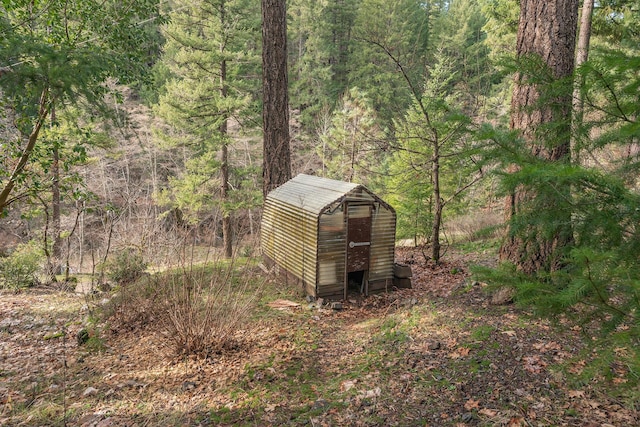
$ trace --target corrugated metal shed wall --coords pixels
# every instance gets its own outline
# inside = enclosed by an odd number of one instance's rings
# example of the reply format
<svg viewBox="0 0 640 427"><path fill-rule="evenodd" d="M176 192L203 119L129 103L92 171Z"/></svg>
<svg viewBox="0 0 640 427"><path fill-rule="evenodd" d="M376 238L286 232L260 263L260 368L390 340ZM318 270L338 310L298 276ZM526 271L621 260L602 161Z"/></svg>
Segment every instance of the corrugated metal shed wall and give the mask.
<svg viewBox="0 0 640 427"><path fill-rule="evenodd" d="M280 200L273 198L268 198L265 203L262 221L261 240L262 251L280 266L301 279L305 284L312 285L316 284L317 242L317 215L302 210L298 207L290 205Z"/></svg>
<svg viewBox="0 0 640 427"><path fill-rule="evenodd" d="M342 205L341 203L335 211L328 210L320 216L320 222L318 244L318 281L317 286L319 296L325 296L331 294L338 294L342 292L344 279L345 263L345 244L346 235L345 218Z"/></svg>
<svg viewBox="0 0 640 427"><path fill-rule="evenodd" d="M373 213L372 224L372 231L371 254L369 278L370 281L379 280L393 279L393 271L395 239L396 216L394 211L385 206L380 204Z"/></svg>
<svg viewBox="0 0 640 427"><path fill-rule="evenodd" d="M266 200L262 219L261 246L264 253L275 262L297 277L303 279L309 293L316 296L340 295L344 289L346 222L344 211L344 202L359 204L373 204L369 281L384 281L393 279L393 271L396 215L392 208L360 185L304 175L299 175L269 194Z"/></svg>

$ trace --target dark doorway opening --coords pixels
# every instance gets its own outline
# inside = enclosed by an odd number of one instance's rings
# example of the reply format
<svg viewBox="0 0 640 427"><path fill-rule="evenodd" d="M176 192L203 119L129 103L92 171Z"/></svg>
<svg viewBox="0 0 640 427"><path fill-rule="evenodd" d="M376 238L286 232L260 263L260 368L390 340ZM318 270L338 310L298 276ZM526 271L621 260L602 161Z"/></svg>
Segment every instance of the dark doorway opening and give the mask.
<svg viewBox="0 0 640 427"><path fill-rule="evenodd" d="M347 289L348 293L352 293L365 294L365 279L366 275L364 270L356 271L348 273L348 287Z"/></svg>

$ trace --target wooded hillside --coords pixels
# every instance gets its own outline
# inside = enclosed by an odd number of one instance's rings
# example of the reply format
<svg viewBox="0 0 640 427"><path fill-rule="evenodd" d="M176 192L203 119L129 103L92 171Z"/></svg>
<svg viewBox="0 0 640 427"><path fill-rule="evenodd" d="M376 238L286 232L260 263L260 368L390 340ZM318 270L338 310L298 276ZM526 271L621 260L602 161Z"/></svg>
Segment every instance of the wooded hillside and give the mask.
<svg viewBox="0 0 640 427"><path fill-rule="evenodd" d="M627 396L636 395L640 376L640 49L640 7L637 0L461 0L439 1L395 0L65 0L4 1L0 11L0 290L21 291L40 285L116 292L148 275L207 262L258 262L261 211L265 193L300 172L364 185L396 210L398 246L414 247L413 268L442 268L463 244L491 248L491 256L478 265L470 258L468 281L488 284L486 292L504 292L523 309L584 329L598 356L596 366L611 374L621 363Z"/></svg>

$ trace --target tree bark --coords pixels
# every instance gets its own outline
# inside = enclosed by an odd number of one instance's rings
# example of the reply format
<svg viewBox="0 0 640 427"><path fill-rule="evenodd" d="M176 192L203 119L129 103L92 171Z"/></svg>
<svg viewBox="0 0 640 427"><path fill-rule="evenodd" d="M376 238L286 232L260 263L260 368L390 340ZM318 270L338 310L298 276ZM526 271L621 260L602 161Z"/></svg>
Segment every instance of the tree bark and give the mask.
<svg viewBox="0 0 640 427"><path fill-rule="evenodd" d="M589 47L590 43L592 18L594 6L594 0L584 0L583 2L580 23L576 57L576 66L578 67L583 64L588 60Z"/></svg>
<svg viewBox="0 0 640 427"><path fill-rule="evenodd" d="M516 53L519 59L538 57L546 66L552 81L570 77L574 69L578 0L522 0L517 39ZM548 162L568 162L570 153L571 91L564 95L559 95L550 102L545 96L545 102L540 102L543 88L532 81L532 77L519 72L515 77L511 109L510 127L520 133L534 155ZM560 253L572 240L570 225L570 212L562 213L565 226L556 228L551 237L545 237L533 226L525 233L527 237L514 235L511 231L500 249L500 260L513 262L521 271L531 274L538 272L555 270L561 267ZM535 192L519 189L506 199L506 215L508 220L519 214L519 210L536 198ZM554 209L553 200L537 205L538 209ZM544 126L553 122L555 126Z"/></svg>
<svg viewBox="0 0 640 427"><path fill-rule="evenodd" d="M263 87L263 130L264 134L263 155L263 193L265 197L272 190L288 181L291 177L291 168L289 130L287 55L286 18L286 0L262 0L262 31L263 39L262 43Z"/></svg>
<svg viewBox="0 0 640 427"><path fill-rule="evenodd" d="M588 60L591 31L591 27L594 4L594 0L584 0L582 7L579 31L576 54L576 67L579 67ZM584 102L583 90L584 80L583 76L579 76L574 83L573 98L573 112L574 128L580 126L583 120ZM580 162L579 154L579 150L575 150L573 154L576 162ZM573 147L578 148L577 143L573 143Z"/></svg>
<svg viewBox="0 0 640 427"><path fill-rule="evenodd" d="M221 126L220 130L224 138L222 146L221 183L221 192L223 204L222 212L223 242L225 257L231 258L233 254L231 230L231 215L226 205L229 200L229 169L228 148L226 138L228 131L227 117L225 118ZM221 66L221 94L224 99L227 96L226 85L226 61L223 60Z"/></svg>
<svg viewBox="0 0 640 427"><path fill-rule="evenodd" d="M435 263L438 264L441 256L440 230L442 221L443 203L441 195L440 182L440 143L438 138L436 137L433 143L432 171L433 192L432 194L434 206L434 211L432 229L432 254L432 258Z"/></svg>
<svg viewBox="0 0 640 427"><path fill-rule="evenodd" d="M229 197L229 167L228 144L227 140L228 132L228 117L229 113L225 111L225 116L220 126L220 132L223 137L221 153L221 196L223 204L222 209L222 227L224 252L226 258L232 258L233 252L231 222L231 214L228 207ZM220 65L220 95L222 99L227 98L227 62L223 58ZM225 5L223 1L220 6L220 17L222 26L226 25ZM220 47L220 53L224 55L225 49L224 41Z"/></svg>

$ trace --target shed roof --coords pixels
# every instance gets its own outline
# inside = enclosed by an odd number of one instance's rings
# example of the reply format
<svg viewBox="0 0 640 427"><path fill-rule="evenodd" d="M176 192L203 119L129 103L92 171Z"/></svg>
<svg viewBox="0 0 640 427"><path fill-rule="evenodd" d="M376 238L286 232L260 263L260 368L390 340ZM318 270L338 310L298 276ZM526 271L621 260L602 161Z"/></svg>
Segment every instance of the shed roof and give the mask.
<svg viewBox="0 0 640 427"><path fill-rule="evenodd" d="M358 188L364 189L368 192L362 185L325 178L302 174L300 174L269 193L268 198L280 201L288 204L307 212L314 214L319 214L334 203L342 199L354 190Z"/></svg>

